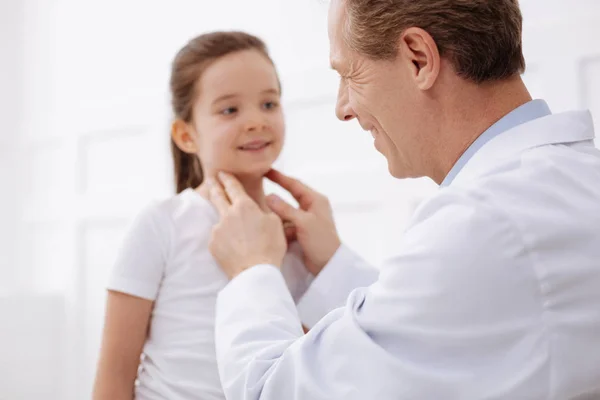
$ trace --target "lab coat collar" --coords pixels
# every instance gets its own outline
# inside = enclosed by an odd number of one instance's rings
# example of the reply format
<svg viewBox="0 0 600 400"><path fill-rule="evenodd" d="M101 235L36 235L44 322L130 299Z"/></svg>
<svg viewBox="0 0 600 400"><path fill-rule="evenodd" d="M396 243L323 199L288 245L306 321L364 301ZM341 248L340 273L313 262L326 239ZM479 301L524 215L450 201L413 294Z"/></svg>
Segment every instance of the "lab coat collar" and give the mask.
<svg viewBox="0 0 600 400"><path fill-rule="evenodd" d="M525 150L544 145L578 142L595 139L592 117L590 111L573 111L564 113L550 115L530 121L509 130L486 143L467 163L455 178L453 184L464 182L481 175L498 163Z"/></svg>

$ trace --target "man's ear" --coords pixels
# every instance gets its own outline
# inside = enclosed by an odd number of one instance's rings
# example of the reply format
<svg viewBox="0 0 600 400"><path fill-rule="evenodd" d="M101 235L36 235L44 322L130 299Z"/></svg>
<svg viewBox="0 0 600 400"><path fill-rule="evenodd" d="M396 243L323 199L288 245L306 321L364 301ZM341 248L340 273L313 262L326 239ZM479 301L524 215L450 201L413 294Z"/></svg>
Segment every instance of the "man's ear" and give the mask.
<svg viewBox="0 0 600 400"><path fill-rule="evenodd" d="M177 146L180 150L186 153L193 154L197 154L198 150L195 131L193 129L191 125L180 119L178 119L173 122L171 132L171 136L173 140Z"/></svg>
<svg viewBox="0 0 600 400"><path fill-rule="evenodd" d="M441 60L438 47L431 35L421 28L412 27L405 30L402 34L399 41L399 55L403 61L407 63L416 84L422 90L427 90L431 88L435 82L440 72Z"/></svg>

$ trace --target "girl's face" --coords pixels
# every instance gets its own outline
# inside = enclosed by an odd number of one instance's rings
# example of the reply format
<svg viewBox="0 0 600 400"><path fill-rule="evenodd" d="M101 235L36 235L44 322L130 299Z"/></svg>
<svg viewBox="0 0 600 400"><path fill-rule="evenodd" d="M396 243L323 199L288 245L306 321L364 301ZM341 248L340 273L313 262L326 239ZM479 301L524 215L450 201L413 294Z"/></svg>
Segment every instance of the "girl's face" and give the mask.
<svg viewBox="0 0 600 400"><path fill-rule="evenodd" d="M280 86L274 66L266 57L256 50L246 50L227 55L213 62L203 73L196 86L198 95L193 108L193 120L188 127L206 176L210 176L219 171L225 171L240 177L260 177L268 171L281 152L284 140L284 118L280 103Z"/></svg>

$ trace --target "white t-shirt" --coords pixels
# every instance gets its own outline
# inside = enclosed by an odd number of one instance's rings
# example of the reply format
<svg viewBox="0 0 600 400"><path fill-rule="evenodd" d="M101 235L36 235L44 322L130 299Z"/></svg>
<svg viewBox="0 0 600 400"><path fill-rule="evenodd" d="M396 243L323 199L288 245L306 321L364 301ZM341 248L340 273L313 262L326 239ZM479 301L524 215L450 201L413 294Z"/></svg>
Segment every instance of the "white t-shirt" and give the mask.
<svg viewBox="0 0 600 400"><path fill-rule="evenodd" d="M148 336L143 351L136 389L136 400L159 400L224 399L217 368L214 338L215 304L218 292L226 286L228 279L207 249L213 225L218 221L218 215L213 206L193 189L188 189L167 200L150 205L137 216L127 234L108 285L108 289L154 301ZM310 284L311 276L304 267L299 246L295 244L290 247L281 270L296 303Z"/></svg>

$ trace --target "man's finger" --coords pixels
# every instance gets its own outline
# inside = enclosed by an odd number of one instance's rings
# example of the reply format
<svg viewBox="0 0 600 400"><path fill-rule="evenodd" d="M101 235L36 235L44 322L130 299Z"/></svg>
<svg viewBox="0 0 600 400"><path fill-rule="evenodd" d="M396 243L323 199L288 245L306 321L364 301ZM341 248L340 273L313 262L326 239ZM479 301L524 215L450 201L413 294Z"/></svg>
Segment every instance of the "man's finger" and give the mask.
<svg viewBox="0 0 600 400"><path fill-rule="evenodd" d="M231 205L223 189L219 183L212 180L208 180L209 187L209 199L211 202L217 209L217 210L222 218L225 215Z"/></svg>
<svg viewBox="0 0 600 400"><path fill-rule="evenodd" d="M306 209L312 204L317 194L314 190L295 179L287 176L280 172L272 168L265 176L270 180L287 190L298 202L301 208Z"/></svg>
<svg viewBox="0 0 600 400"><path fill-rule="evenodd" d="M290 243L296 240L297 240L297 234L295 226L292 224L290 224L286 226L286 222L284 222L284 233L286 237L287 242Z"/></svg>
<svg viewBox="0 0 600 400"><path fill-rule="evenodd" d="M296 208L286 202L282 199L276 195L272 194L267 197L267 203L270 209L282 219L282 221L288 221L284 225L290 223L295 226L299 224L303 211Z"/></svg>
<svg viewBox="0 0 600 400"><path fill-rule="evenodd" d="M245 191L242 185L233 175L223 172L219 172L218 175L219 179L223 185L225 192L230 200L232 205L241 201L249 199L249 197Z"/></svg>

